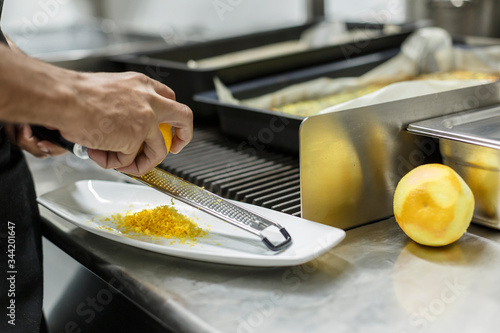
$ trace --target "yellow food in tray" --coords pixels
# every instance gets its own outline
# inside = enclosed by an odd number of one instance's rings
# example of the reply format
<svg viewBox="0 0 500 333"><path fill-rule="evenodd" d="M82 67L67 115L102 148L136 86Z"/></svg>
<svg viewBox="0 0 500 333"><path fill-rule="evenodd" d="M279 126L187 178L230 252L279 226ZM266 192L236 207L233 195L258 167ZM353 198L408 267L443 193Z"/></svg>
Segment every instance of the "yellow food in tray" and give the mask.
<svg viewBox="0 0 500 333"><path fill-rule="evenodd" d="M138 234L141 235L148 235L157 237L174 238L178 239L182 243L188 241L193 242L200 238L207 236L208 232L199 227L192 219L178 212L175 208L165 205L149 209L145 209L136 213L118 214L112 215L110 220L112 220L116 226L122 233L130 235Z"/></svg>
<svg viewBox="0 0 500 333"><path fill-rule="evenodd" d="M500 78L500 74L495 74L479 72L460 70L455 71L430 73L420 75L414 79L417 80L482 80L495 81Z"/></svg>
<svg viewBox="0 0 500 333"><path fill-rule="evenodd" d="M376 91L388 85L389 83L385 84L375 84L369 85L352 90L349 90L344 92L313 99L292 103L287 104L271 109L274 110L289 114L306 117L315 114L328 107L339 104Z"/></svg>
<svg viewBox="0 0 500 333"><path fill-rule="evenodd" d="M272 108L272 110L294 115L307 117L308 116L313 115L326 108L332 106L369 94L397 81L392 81L368 85L338 93L318 98L291 103ZM497 80L500 78L500 74L493 74L460 70L447 72L440 72L425 74L413 78L413 80L487 80L492 82Z"/></svg>

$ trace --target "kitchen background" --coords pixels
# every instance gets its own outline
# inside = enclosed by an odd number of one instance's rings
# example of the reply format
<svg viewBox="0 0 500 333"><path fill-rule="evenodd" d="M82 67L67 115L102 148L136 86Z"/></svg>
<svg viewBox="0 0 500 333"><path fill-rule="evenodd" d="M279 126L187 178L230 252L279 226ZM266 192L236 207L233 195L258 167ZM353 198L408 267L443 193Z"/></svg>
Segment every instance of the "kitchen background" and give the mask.
<svg viewBox="0 0 500 333"><path fill-rule="evenodd" d="M45 55L68 48L84 48L98 41L92 41L94 34L81 34L82 30L101 29L108 33L126 31L162 37L168 43L178 44L191 40L204 40L301 24L307 20L306 0L189 0L185 1L173 0L92 0L6 0L1 23L3 31L25 52L34 56ZM405 2L401 0L352 0L347 2L342 0L325 1L325 11L328 20L343 20L391 23L399 23L405 21ZM49 314L78 270L79 264L44 238L45 260L45 311ZM52 38L55 32L68 30L73 28L80 37L69 40L63 38Z"/></svg>
<svg viewBox="0 0 500 333"><path fill-rule="evenodd" d="M148 0L144 1L126 0L6 0L2 24L5 32L28 53L38 52L40 47L36 40L37 35L44 32L84 25L88 26L96 23L96 18L103 18L104 21L98 20L102 29L110 30L131 31L154 35L161 35L167 42L181 43L188 39L209 39L294 25L304 22L308 18L305 10L307 1L301 0L189 0L185 1L163 0ZM390 23L399 23L405 21L405 0L353 0L348 2L340 0L326 0L325 9L328 20L348 20Z"/></svg>
<svg viewBox="0 0 500 333"><path fill-rule="evenodd" d="M100 29L106 32L132 32L161 37L168 43L177 44L192 40L205 40L301 24L307 20L306 0L176 0L102 0L6 0L2 20L2 28L25 52L35 56L63 50L68 45L56 39L44 39L47 32L60 31L72 28L79 29ZM325 0L326 16L329 21L349 21L387 23L400 23L413 19L406 9L416 1L392 0ZM49 313L78 270L78 265L72 258L44 239L46 280L45 311ZM77 44L90 42L84 38L70 41Z"/></svg>

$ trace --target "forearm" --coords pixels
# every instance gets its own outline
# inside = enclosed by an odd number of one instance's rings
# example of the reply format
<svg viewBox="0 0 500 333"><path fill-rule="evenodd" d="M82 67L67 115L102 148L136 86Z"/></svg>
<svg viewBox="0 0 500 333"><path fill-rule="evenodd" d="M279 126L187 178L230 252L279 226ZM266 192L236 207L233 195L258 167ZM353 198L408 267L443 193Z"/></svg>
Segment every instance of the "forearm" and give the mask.
<svg viewBox="0 0 500 333"><path fill-rule="evenodd" d="M64 113L64 106L74 93L71 83L78 78L78 73L56 67L29 57L21 52L13 51L4 45L0 45L0 121L14 123L27 123L58 127L69 115Z"/></svg>
<svg viewBox="0 0 500 333"><path fill-rule="evenodd" d="M4 45L0 45L0 122L37 124L57 128L66 140L89 147L89 156L104 168L117 168L122 171L136 175L143 174L162 161L167 152L163 136L159 128L160 123L167 123L176 128L171 148L172 153L177 153L191 140L193 132L193 115L189 107L175 101L175 94L170 88L142 74L130 72L124 73L81 73L56 67L31 58L20 52L13 51Z"/></svg>

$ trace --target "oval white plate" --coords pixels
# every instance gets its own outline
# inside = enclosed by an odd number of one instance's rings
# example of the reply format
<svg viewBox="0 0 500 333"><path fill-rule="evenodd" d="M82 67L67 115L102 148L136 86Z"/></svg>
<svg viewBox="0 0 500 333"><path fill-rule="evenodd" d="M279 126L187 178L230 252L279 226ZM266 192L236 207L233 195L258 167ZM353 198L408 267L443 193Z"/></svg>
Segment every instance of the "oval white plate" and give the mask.
<svg viewBox="0 0 500 333"><path fill-rule="evenodd" d="M92 180L84 180L39 196L38 202L51 211L85 230L115 241L142 249L173 256L202 261L236 265L257 266L288 266L301 264L310 261L337 245L345 236L345 232L340 229L328 226L257 206L238 202L234 203L280 224L288 231L292 238L292 245L280 252L269 251L259 238L230 224L174 199L147 186L106 181ZM124 235L110 222L105 222L104 218L119 213L133 212L155 207L160 205L172 205L181 213L192 218L201 227L209 230L208 237L200 239L196 243L182 244L174 239Z"/></svg>

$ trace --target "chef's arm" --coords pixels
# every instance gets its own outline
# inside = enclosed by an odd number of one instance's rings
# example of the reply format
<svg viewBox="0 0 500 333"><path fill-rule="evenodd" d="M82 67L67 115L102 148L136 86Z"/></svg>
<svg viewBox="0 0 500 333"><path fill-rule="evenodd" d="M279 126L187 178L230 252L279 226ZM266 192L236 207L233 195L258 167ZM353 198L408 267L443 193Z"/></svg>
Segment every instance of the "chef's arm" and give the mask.
<svg viewBox="0 0 500 333"><path fill-rule="evenodd" d="M160 162L167 154L163 138L158 126L161 123L168 123L176 129L170 152L177 153L192 139L193 112L186 106L175 101L175 94L170 88L142 74L130 72L124 73L82 73L57 67L32 58L20 52L14 52L4 45L0 45L0 121L6 123L23 123L36 124L58 129L67 140L89 147L89 155L96 163L105 168L114 168L136 175L143 174ZM143 148L138 155L139 149L143 144Z"/></svg>
<svg viewBox="0 0 500 333"><path fill-rule="evenodd" d="M39 61L17 52L14 52L4 45L0 43L0 120L5 122L20 123L32 123L46 125L55 121L60 116L55 110L51 111L49 109L56 107L58 102L62 97L70 95L69 87L64 83L69 79L63 73L63 71L56 68L48 68L49 66Z"/></svg>

